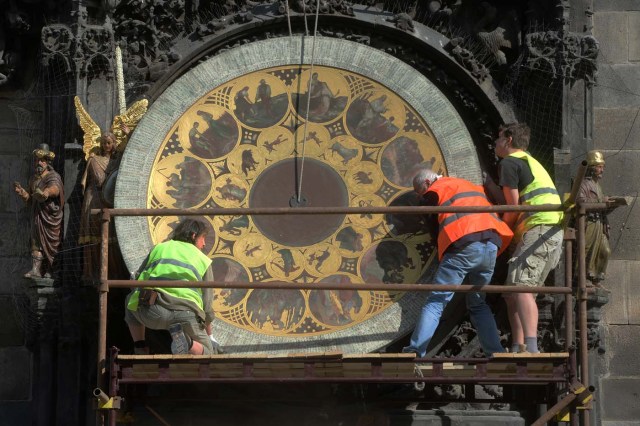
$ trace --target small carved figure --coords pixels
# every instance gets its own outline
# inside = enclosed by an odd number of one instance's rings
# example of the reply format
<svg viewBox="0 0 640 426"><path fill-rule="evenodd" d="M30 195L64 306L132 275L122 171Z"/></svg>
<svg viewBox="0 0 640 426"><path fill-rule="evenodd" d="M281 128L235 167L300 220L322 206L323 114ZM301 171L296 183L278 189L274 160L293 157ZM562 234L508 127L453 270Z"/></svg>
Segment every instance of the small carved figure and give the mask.
<svg viewBox="0 0 640 426"><path fill-rule="evenodd" d="M415 30L413 22L413 18L410 14L406 13L399 13L390 18L387 18L386 20L395 24L396 28L397 28L403 31L410 32L414 32Z"/></svg>
<svg viewBox="0 0 640 426"><path fill-rule="evenodd" d="M103 186L111 173L117 171L121 153L126 145L128 137L146 111L148 100L142 100L135 103L123 114L115 117L112 124L111 132L102 133L99 127L85 109L77 96L73 98L79 123L84 133L83 150L87 162L81 182L84 196L81 213L81 219L78 244L83 245L83 279L88 280L97 279L100 262L100 248L99 244L101 233L100 217L96 215L91 215L91 210L107 207L108 200L102 196ZM118 266L113 262L109 270L114 271ZM110 256L110 260L116 260L116 256Z"/></svg>
<svg viewBox="0 0 640 426"><path fill-rule="evenodd" d="M604 155L599 151L594 150L587 153L587 162L588 166L587 173L581 184L576 201L583 203L601 203L605 202L611 205L612 209L607 211L592 211L587 214L586 235L586 254L587 278L596 287L606 289L600 284L604 279L611 251L609 243L610 231L607 215L616 207L620 206L618 198L610 198L605 196L599 182L603 177L605 166Z"/></svg>
<svg viewBox="0 0 640 426"><path fill-rule="evenodd" d="M64 193L62 180L60 176L53 168L50 163L55 158L55 154L50 151L48 144L41 144L33 152L35 163L35 174L30 178L27 191L17 182L13 182L14 190L30 207L32 216L31 243L32 269L23 276L27 278L33 278L50 277L54 259L59 250L63 217L64 199Z"/></svg>

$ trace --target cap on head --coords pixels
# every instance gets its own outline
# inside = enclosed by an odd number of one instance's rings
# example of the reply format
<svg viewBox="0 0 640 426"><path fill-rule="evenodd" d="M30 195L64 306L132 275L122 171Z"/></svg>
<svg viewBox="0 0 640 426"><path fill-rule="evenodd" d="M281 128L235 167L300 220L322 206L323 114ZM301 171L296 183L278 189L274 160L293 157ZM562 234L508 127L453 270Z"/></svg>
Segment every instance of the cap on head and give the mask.
<svg viewBox="0 0 640 426"><path fill-rule="evenodd" d="M587 165L589 166L604 165L605 163L604 157L602 153L603 152L601 152L597 150L592 150L587 153Z"/></svg>
<svg viewBox="0 0 640 426"><path fill-rule="evenodd" d="M55 153L51 152L49 148L48 144L44 143L43 144L39 144L37 148L33 151L33 156L37 157L39 159L45 159L49 161L53 160L55 157Z"/></svg>

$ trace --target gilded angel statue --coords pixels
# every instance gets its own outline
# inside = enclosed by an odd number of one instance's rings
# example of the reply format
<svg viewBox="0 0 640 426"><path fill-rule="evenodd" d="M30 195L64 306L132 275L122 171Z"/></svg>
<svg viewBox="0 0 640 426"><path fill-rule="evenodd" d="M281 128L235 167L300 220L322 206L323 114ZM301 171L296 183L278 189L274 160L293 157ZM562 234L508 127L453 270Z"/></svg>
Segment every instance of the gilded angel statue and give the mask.
<svg viewBox="0 0 640 426"><path fill-rule="evenodd" d="M100 128L86 111L77 95L74 99L79 124L84 133L83 140L83 150L87 164L81 182L84 196L81 215L81 221L79 235L79 244L84 246L84 269L82 278L86 281L96 280L100 264L100 244L101 228L99 215L90 215L91 209L100 209L104 207L111 207L112 199L103 195L103 187L111 172L117 170L120 156L126 146L129 136L147 110L148 103L146 99L135 102L124 114L118 115L114 118L110 131L102 133Z"/></svg>

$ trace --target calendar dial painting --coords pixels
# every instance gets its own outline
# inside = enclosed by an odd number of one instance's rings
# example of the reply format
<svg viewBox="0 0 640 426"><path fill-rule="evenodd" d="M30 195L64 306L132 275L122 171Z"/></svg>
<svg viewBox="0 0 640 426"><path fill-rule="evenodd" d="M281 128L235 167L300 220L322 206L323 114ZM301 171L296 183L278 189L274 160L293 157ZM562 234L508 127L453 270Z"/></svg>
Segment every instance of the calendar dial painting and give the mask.
<svg viewBox="0 0 640 426"><path fill-rule="evenodd" d="M148 188L147 207L154 208L321 207L369 207L417 204L412 189L412 178L418 169L428 166L442 174L448 174L444 158L430 128L406 101L378 82L350 71L324 66L281 66L250 73L215 88L188 108L166 136L154 162ZM245 281L257 283L255 290L216 289L214 307L218 320L251 332L275 336L300 337L326 334L352 327L378 315L404 296L393 290L393 284L418 282L435 256L435 248L419 215L294 215L279 216L221 216L204 218L209 228L205 252L212 260L215 281ZM389 283L389 291L318 290L261 290L259 283L271 281L310 283ZM166 240L180 217L150 217L148 221L154 244Z"/></svg>

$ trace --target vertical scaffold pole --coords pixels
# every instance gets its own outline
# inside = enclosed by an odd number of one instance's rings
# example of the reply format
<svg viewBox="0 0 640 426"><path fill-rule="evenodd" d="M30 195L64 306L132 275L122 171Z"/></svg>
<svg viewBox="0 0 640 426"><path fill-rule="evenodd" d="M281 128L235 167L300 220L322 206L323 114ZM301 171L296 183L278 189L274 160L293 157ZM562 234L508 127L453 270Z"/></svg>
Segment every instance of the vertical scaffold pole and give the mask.
<svg viewBox="0 0 640 426"><path fill-rule="evenodd" d="M108 267L108 249L109 241L110 211L103 208L101 216L102 220L101 225L101 258L100 275L99 298L99 320L97 362L97 387L103 390L106 383L105 377L106 367L106 341L107 319ZM97 424L103 424L104 420L103 412L99 409L97 417Z"/></svg>
<svg viewBox="0 0 640 426"><path fill-rule="evenodd" d="M569 353L568 374L568 383L571 383L577 379L577 368L575 340L574 303L574 299L572 294L565 294L565 351ZM573 283L573 244L575 240L575 230L565 230L565 286L572 289ZM575 409L570 409L570 422L571 426L578 426L578 419Z"/></svg>
<svg viewBox="0 0 640 426"><path fill-rule="evenodd" d="M578 283L579 287L578 292L579 303L578 308L578 314L580 336L579 337L580 348L579 352L580 362L580 381L585 387L589 387L588 343L587 338L587 303L586 272L586 209L580 204L578 205L577 226L577 243L578 277ZM582 410L582 425L589 425L589 410Z"/></svg>

